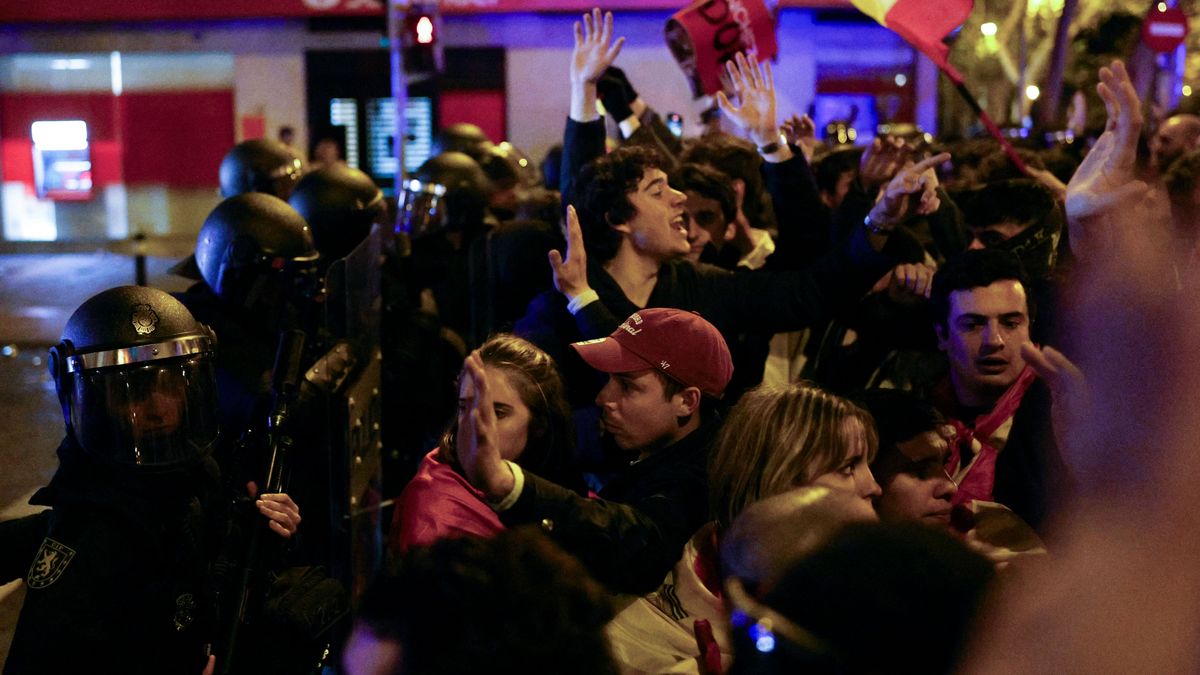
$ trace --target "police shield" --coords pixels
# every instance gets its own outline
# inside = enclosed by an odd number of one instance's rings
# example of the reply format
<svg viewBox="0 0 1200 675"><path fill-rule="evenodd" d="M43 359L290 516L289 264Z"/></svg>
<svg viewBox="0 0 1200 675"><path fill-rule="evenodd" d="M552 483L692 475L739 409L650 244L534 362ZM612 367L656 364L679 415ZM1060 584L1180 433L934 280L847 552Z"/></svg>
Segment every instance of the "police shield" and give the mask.
<svg viewBox="0 0 1200 675"><path fill-rule="evenodd" d="M378 224L363 241L346 256L331 263L325 278L325 303L320 353L305 379L323 395L324 432L327 449L328 560L332 574L345 583L354 598L359 596L381 566L382 544L379 506L381 490L381 387L380 314L382 302L380 274L382 239Z"/></svg>

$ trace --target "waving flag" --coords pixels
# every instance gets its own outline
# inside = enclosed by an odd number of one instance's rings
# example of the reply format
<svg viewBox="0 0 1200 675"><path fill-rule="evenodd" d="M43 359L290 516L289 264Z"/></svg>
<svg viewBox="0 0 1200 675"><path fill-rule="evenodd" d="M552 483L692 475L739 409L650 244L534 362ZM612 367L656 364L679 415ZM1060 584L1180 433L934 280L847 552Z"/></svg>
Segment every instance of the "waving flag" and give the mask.
<svg viewBox="0 0 1200 675"><path fill-rule="evenodd" d="M850 0L858 9L901 36L904 40L931 59L955 84L956 89L978 117L992 136L997 140L1008 157L1021 172L1027 174L1027 168L1011 144L966 87L962 76L948 61L949 47L942 41L947 35L962 25L973 9L973 0Z"/></svg>
<svg viewBox="0 0 1200 675"><path fill-rule="evenodd" d="M956 83L962 82L962 77L951 65L948 60L949 47L941 41L950 33L962 25L973 9L973 0L852 0L853 4L864 13L895 32L937 64Z"/></svg>

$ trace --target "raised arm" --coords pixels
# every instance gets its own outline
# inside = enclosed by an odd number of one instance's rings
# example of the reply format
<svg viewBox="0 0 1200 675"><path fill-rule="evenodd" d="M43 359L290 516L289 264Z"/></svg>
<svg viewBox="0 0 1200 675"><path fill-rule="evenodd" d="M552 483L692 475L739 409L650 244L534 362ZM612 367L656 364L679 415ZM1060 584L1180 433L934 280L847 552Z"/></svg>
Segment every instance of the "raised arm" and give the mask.
<svg viewBox="0 0 1200 675"><path fill-rule="evenodd" d="M717 92L717 102L723 113L738 127L764 152L764 158L770 162L783 162L793 156L789 145L781 142L781 129L777 119L777 103L772 71L769 62L758 64L751 62L744 53L738 53L734 59L726 62L726 72L739 105L735 106L723 92Z"/></svg>
<svg viewBox="0 0 1200 675"><path fill-rule="evenodd" d="M570 110L564 137L561 165L561 191L564 203L572 202L575 179L583 166L604 153L605 130L596 105L598 81L616 57L624 43L624 37L612 40L612 14L593 9L591 13L583 15L582 22L574 23L574 45L570 65Z"/></svg>
<svg viewBox="0 0 1200 675"><path fill-rule="evenodd" d="M1097 91L1105 102L1108 117L1106 128L1067 185L1066 200L1070 242L1073 254L1081 258L1112 247L1112 237L1121 235L1121 230L1137 226L1135 220L1144 216L1134 205L1147 196L1150 187L1134 177L1137 144L1143 121L1139 100L1123 64L1115 60L1111 67L1101 68Z"/></svg>
<svg viewBox="0 0 1200 675"><path fill-rule="evenodd" d="M574 36L575 40L570 67L570 81L571 91L570 118L579 122L587 122L600 118L596 104L597 94L597 84L619 53L625 41L624 37L612 39L613 21L612 12L601 13L600 9L594 9L589 13L583 15L582 22L574 23Z"/></svg>

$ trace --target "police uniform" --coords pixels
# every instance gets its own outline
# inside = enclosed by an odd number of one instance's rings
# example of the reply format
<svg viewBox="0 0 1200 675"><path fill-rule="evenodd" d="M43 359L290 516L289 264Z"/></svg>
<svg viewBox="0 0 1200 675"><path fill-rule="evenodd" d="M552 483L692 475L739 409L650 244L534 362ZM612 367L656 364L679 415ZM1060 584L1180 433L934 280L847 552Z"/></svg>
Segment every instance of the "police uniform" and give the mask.
<svg viewBox="0 0 1200 675"><path fill-rule="evenodd" d="M60 464L50 484L36 493L30 503L52 507L38 514L0 524L0 581L24 578L27 591L4 674L34 673L200 673L213 629L207 583L215 533L205 512L219 486L211 451L217 437L215 386L212 374L213 335L170 296L158 290L132 286L107 290L86 301L69 319L62 341L51 350L50 363L68 433L58 451Z"/></svg>

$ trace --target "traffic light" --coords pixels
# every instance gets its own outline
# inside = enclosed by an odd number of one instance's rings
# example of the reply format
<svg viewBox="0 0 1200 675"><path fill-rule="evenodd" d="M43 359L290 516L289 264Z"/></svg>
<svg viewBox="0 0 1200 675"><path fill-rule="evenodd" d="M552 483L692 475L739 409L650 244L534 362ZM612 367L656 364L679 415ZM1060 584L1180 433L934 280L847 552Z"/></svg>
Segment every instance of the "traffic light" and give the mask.
<svg viewBox="0 0 1200 675"><path fill-rule="evenodd" d="M437 12L437 4L432 3L413 3L406 11L402 36L404 70L410 75L431 75L441 72L443 63L442 48L440 42L440 19Z"/></svg>

